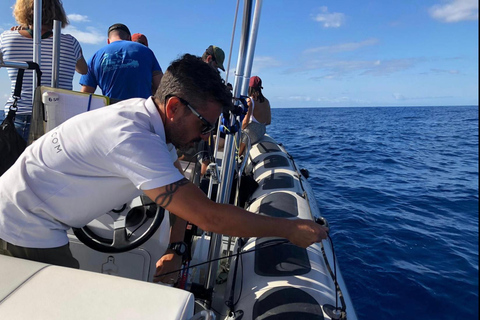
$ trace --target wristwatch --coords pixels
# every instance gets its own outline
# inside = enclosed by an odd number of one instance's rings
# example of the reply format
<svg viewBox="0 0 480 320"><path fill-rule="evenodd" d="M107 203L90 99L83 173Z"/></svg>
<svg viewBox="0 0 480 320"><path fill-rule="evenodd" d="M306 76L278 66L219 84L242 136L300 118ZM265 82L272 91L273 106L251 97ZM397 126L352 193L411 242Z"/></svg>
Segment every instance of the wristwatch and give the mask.
<svg viewBox="0 0 480 320"><path fill-rule="evenodd" d="M187 246L185 242L173 242L175 243L171 243L168 248L169 249L173 250L177 255L181 255L181 256L185 255L185 254L187 250Z"/></svg>

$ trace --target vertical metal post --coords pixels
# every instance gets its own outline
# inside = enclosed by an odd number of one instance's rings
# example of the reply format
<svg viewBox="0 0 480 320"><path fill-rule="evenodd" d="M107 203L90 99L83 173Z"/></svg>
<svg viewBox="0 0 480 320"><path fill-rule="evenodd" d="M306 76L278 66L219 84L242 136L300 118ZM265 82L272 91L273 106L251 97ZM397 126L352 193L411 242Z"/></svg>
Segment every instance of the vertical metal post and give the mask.
<svg viewBox="0 0 480 320"><path fill-rule="evenodd" d="M253 19L251 33L249 39L248 49L247 54L247 60L245 68L243 83L242 88L242 95L247 95L248 91L249 81L253 64L253 60L255 52L256 43L258 32L260 19L261 11L263 0L257 0L256 2Z"/></svg>
<svg viewBox="0 0 480 320"><path fill-rule="evenodd" d="M228 203L232 186L235 166L235 144L239 144L240 138L239 134L234 136L230 135L226 135L224 149L224 156L222 161L221 174L220 173L221 181L217 193L217 203ZM246 89L242 88L242 79L244 72L245 62L247 55L247 48L249 44L249 35L251 20L252 0L246 0L244 6L244 12L241 41L240 44L237 68L235 78L234 93L234 97L240 97L242 91L248 90L248 86ZM218 258L221 250L222 240L222 235L218 234L212 234L209 251L208 260ZM213 288L217 271L217 263L210 263L208 267L208 271L204 286L207 289ZM231 123L235 119L230 119Z"/></svg>
<svg viewBox="0 0 480 320"><path fill-rule="evenodd" d="M241 0L237 0L237 3L236 8L234 21L232 31L232 37L230 46L229 55L226 72L225 81L227 84L228 82L229 73L230 67L231 57L232 49L234 41L234 38L236 27L238 13L238 9L240 1Z"/></svg>
<svg viewBox="0 0 480 320"><path fill-rule="evenodd" d="M42 20L42 0L34 0L34 10L33 41L33 62L37 63L41 69L41 42ZM33 74L33 91L34 93L37 86L38 86L37 79L36 71L34 69ZM32 106L34 102L34 94L32 94Z"/></svg>
<svg viewBox="0 0 480 320"><path fill-rule="evenodd" d="M241 80L243 76L248 43L248 38L250 27L251 22L252 0L246 0L244 4L243 20L241 37L237 62L237 64L234 85L234 97L238 98L241 94L241 86L242 82Z"/></svg>
<svg viewBox="0 0 480 320"><path fill-rule="evenodd" d="M55 88L58 88L59 84L59 67L60 57L61 25L61 21L57 20L54 20L53 37L52 63L52 71L51 86Z"/></svg>

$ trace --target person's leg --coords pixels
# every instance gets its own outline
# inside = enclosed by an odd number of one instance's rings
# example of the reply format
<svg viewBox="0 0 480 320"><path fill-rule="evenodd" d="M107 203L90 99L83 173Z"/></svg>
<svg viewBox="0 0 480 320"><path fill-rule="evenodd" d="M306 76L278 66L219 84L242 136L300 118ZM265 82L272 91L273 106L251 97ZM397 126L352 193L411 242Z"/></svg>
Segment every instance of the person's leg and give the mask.
<svg viewBox="0 0 480 320"><path fill-rule="evenodd" d="M0 253L5 255L9 255L15 257L39 262L74 268L79 268L79 262L73 256L69 248L69 244L60 247L52 248L27 248L19 246L14 245L10 243L0 240L1 244L0 249Z"/></svg>
<svg viewBox="0 0 480 320"><path fill-rule="evenodd" d="M240 145L239 150L239 156L243 155L245 149L247 144L248 143L250 147L261 139L265 133L265 125L258 123L254 122L250 122L242 132L242 136Z"/></svg>
<svg viewBox="0 0 480 320"><path fill-rule="evenodd" d="M246 144L250 139L250 137L248 131L248 125L242 132L242 137L241 135L240 143L238 151L238 155L239 157L243 155Z"/></svg>

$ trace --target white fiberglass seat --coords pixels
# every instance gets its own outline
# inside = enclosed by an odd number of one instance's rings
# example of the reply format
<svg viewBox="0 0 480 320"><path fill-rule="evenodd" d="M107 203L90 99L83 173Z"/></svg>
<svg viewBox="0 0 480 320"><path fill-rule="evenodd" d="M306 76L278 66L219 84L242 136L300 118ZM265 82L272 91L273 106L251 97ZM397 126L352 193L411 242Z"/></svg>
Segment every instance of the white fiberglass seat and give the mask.
<svg viewBox="0 0 480 320"><path fill-rule="evenodd" d="M18 319L46 319L50 320L61 319L150 319L175 320L190 319L194 312L194 296L186 291L162 285L91 272L39 263L0 255L0 318L13 320Z"/></svg>

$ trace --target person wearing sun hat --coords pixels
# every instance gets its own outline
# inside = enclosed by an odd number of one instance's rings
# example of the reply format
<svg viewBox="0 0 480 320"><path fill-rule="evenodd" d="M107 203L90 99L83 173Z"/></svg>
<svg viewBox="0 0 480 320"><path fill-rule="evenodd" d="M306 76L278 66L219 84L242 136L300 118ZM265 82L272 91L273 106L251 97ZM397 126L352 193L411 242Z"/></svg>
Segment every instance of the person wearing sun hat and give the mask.
<svg viewBox="0 0 480 320"><path fill-rule="evenodd" d="M132 35L132 41L140 43L148 47L148 41L145 35L140 33L136 33Z"/></svg>
<svg viewBox="0 0 480 320"><path fill-rule="evenodd" d="M248 102L248 110L242 124L242 138L239 151L239 155L242 155L247 141L250 140L251 145L257 143L266 132L266 126L271 123L271 111L270 104L267 98L265 98L262 92L263 87L261 78L257 76L250 77L247 104Z"/></svg>
<svg viewBox="0 0 480 320"><path fill-rule="evenodd" d="M225 58L225 54L223 50L219 47L211 45L205 50L205 51L203 55L202 56L202 60L207 63L215 69L221 69L222 71L226 71L223 65Z"/></svg>

